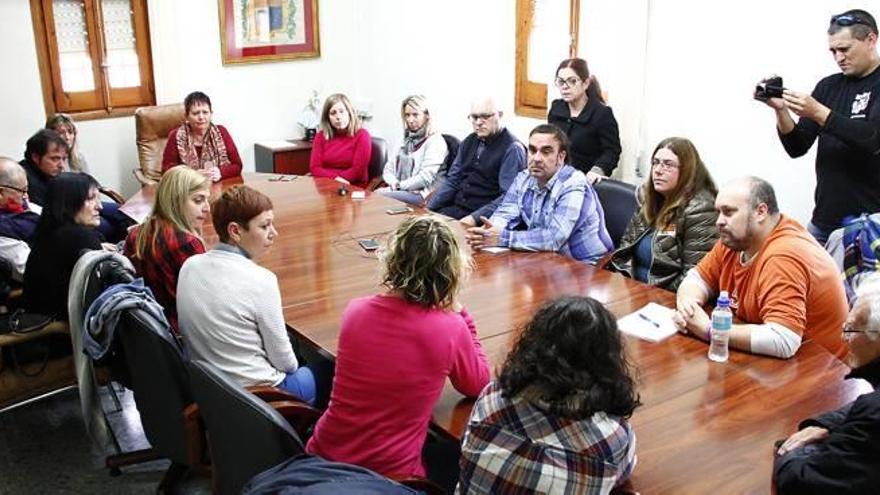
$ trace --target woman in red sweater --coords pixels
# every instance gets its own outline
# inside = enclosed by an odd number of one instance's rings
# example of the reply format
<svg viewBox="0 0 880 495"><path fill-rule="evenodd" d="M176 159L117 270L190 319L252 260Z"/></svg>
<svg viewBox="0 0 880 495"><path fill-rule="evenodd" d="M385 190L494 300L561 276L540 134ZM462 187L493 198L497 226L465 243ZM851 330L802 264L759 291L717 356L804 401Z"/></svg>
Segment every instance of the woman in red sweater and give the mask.
<svg viewBox="0 0 880 495"><path fill-rule="evenodd" d="M435 217L422 216L408 218L392 233L382 257L384 293L352 300L343 314L338 344L335 374L328 409L319 420L306 450L330 460L357 464L385 475L424 476L426 472L421 455L433 409L443 389L447 376L458 391L467 396L475 397L490 380L490 368L477 336L474 320L456 299L469 265L469 260L446 222Z"/></svg>
<svg viewBox="0 0 880 495"><path fill-rule="evenodd" d="M316 134L311 152L310 163L310 170L313 176L332 178L340 177L359 187L365 187L369 181L368 168L371 157L371 136L361 123L349 99L344 94L333 94L326 99L321 116L321 131Z"/></svg>
<svg viewBox="0 0 880 495"><path fill-rule="evenodd" d="M206 94L197 91L187 95L184 101L186 119L184 123L169 133L163 155L162 166L163 173L174 166L184 164L210 178L213 182L241 175L242 161L233 140L225 127L211 123L212 109L210 98Z"/></svg>

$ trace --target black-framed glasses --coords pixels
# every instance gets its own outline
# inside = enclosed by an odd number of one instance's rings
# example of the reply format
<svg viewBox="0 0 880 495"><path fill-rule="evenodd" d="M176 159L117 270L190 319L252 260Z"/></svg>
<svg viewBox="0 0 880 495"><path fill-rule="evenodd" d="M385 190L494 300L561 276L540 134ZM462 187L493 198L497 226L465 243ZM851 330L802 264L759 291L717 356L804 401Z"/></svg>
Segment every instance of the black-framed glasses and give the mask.
<svg viewBox="0 0 880 495"><path fill-rule="evenodd" d="M574 77L568 78L555 78L555 85L560 88L565 87L574 87L577 83L581 82L581 79Z"/></svg>
<svg viewBox="0 0 880 495"><path fill-rule="evenodd" d="M27 194L28 192L28 187L22 188L6 184L0 184L0 187L5 188L12 190L13 190L22 194Z"/></svg>
<svg viewBox="0 0 880 495"><path fill-rule="evenodd" d="M877 28L875 24L857 14L850 13L836 15L831 17L830 24L835 24L842 27L847 27L858 24L870 27L876 32Z"/></svg>
<svg viewBox="0 0 880 495"><path fill-rule="evenodd" d="M467 116L471 122L477 122L480 120L486 121L490 119L495 116L498 112L494 112L490 113L472 113Z"/></svg>
<svg viewBox="0 0 880 495"><path fill-rule="evenodd" d="M842 333L851 335L855 334L859 334L868 333L868 330L862 329L858 329L854 328L852 321L848 321L844 323L842 329Z"/></svg>

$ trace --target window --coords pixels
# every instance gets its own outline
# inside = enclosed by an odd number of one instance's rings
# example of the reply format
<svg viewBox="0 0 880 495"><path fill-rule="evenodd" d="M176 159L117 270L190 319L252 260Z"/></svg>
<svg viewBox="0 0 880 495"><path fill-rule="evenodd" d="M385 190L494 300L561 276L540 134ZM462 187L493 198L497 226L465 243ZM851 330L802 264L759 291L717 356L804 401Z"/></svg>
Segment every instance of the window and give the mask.
<svg viewBox="0 0 880 495"><path fill-rule="evenodd" d="M155 105L155 99L146 4L146 0L31 0L31 9L40 67L46 115L62 112L73 114L81 120L132 114L138 106Z"/></svg>
<svg viewBox="0 0 880 495"><path fill-rule="evenodd" d="M517 0L516 19L516 63L515 114L545 119L547 111L547 83L553 79L556 67L564 58L576 56L578 36L579 0L571 0L564 2L557 0Z"/></svg>

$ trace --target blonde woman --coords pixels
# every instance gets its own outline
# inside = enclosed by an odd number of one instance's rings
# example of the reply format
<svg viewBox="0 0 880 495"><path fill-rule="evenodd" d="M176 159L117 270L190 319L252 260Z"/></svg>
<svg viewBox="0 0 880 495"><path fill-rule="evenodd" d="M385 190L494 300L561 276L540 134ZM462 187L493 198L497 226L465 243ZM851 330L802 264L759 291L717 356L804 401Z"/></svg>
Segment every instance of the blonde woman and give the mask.
<svg viewBox="0 0 880 495"><path fill-rule="evenodd" d="M457 390L467 396L475 397L491 378L488 363L479 341L473 319L456 299L469 267L469 260L447 223L433 216L410 217L390 234L382 259L384 293L352 300L343 314L337 351L336 370L328 409L318 422L306 450L331 460L357 464L386 475L393 474L422 476L426 474L421 454L432 412L448 376Z"/></svg>
<svg viewBox="0 0 880 495"><path fill-rule="evenodd" d="M371 137L368 131L361 126L361 122L349 99L344 94L333 94L326 99L321 115L321 128L314 140L310 158L310 172L315 177L335 178L340 177L359 187L365 187L369 181L368 167L371 157Z"/></svg>
<svg viewBox="0 0 880 495"><path fill-rule="evenodd" d="M163 307L173 330L178 331L176 304L176 291L179 272L183 264L189 257L206 251L201 235L203 222L209 215L210 178L186 166L177 166L166 172L159 181L153 212L145 222L131 231L126 239L124 252L152 290L157 300Z"/></svg>
<svg viewBox="0 0 880 495"><path fill-rule="evenodd" d="M55 130L65 141L68 145L68 163L70 171L81 173L88 173L88 165L77 144L77 137L78 131L76 126L71 117L62 113L54 115L47 120L45 125L45 129Z"/></svg>
<svg viewBox="0 0 880 495"><path fill-rule="evenodd" d="M669 137L660 142L654 150L650 175L640 190L641 207L633 216L622 238L620 246L614 253L607 267L640 281L675 291L688 271L706 255L718 239L718 232L715 224L718 214L713 209L717 188L692 142L685 138Z"/></svg>
<svg viewBox="0 0 880 495"><path fill-rule="evenodd" d="M401 105L401 117L404 128L404 139L399 151L385 166L382 179L388 186L378 190L384 195L403 202L421 206L433 187L441 166L446 159L448 151L446 143L442 135L433 128L427 100L423 95L412 95L405 98Z"/></svg>

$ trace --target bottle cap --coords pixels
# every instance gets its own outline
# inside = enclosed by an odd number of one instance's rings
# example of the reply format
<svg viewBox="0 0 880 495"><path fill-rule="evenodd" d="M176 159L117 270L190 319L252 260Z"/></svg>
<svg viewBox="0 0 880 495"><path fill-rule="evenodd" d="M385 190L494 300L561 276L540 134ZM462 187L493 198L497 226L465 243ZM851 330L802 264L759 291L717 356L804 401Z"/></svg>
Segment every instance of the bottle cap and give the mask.
<svg viewBox="0 0 880 495"><path fill-rule="evenodd" d="M720 306L728 307L729 305L729 296L728 291L720 291L720 293L717 301L717 305Z"/></svg>

